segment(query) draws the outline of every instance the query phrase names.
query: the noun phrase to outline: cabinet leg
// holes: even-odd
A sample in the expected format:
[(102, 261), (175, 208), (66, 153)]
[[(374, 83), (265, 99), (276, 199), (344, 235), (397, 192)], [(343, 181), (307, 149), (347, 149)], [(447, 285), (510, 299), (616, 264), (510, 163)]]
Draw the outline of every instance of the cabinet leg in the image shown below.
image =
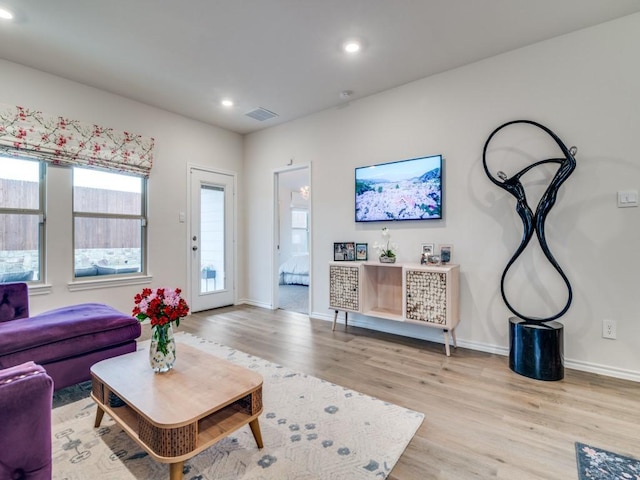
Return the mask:
[[(337, 310), (335, 310), (334, 318), (333, 322), (332, 331), (335, 331), (336, 324), (339, 311)], [(347, 328), (348, 318), (348, 313), (349, 312), (345, 311), (345, 329)]]
[(455, 329), (452, 329), (451, 331), (452, 341), (453, 339), (453, 344), (454, 348), (457, 348), (457, 341), (455, 331)]
[(448, 329), (443, 331), (444, 335), (444, 340), (446, 356), (450, 356), (449, 334), (449, 333)]

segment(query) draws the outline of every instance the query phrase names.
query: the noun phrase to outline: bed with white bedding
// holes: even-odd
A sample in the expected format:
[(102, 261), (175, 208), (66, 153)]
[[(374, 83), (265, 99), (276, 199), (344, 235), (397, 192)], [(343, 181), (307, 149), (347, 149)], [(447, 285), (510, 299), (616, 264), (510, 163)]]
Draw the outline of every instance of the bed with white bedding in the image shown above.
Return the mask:
[(296, 255), (283, 262), (279, 269), (280, 284), (288, 285), (292, 284), (299, 285), (309, 285), (309, 255)]

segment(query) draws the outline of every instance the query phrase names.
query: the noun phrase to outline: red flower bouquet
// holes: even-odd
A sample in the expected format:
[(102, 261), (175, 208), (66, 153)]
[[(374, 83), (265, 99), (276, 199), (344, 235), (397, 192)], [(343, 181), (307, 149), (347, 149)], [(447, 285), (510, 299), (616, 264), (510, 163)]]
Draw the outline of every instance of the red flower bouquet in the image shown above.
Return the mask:
[(175, 342), (173, 338), (172, 323), (179, 327), (180, 319), (188, 314), (189, 307), (184, 299), (180, 297), (181, 289), (159, 288), (155, 290), (146, 288), (134, 297), (133, 315), (140, 321), (150, 319), (152, 330), (150, 350), (150, 363), (155, 372), (165, 372), (171, 369), (175, 361)]
[(181, 289), (159, 288), (154, 291), (149, 288), (144, 288), (142, 292), (134, 297), (135, 306), (133, 310), (133, 315), (140, 321), (150, 318), (152, 327), (161, 326), (174, 322), (179, 326), (180, 319), (188, 314), (189, 308), (185, 300), (180, 297)]

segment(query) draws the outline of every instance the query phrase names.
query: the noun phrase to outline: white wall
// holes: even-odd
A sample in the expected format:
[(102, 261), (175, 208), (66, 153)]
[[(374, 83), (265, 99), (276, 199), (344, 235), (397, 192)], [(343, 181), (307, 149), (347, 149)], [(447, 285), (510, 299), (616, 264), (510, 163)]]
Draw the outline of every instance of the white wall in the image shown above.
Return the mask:
[[(51, 115), (59, 115), (120, 130), (125, 130), (155, 138), (154, 163), (149, 182), (149, 272), (154, 277), (150, 287), (171, 286), (187, 289), (187, 223), (178, 223), (179, 212), (187, 212), (187, 164), (200, 165), (238, 173), (239, 183), (242, 179), (242, 137), (237, 134), (73, 82), (12, 63), (0, 60), (0, 103), (23, 106), (39, 110)], [(72, 253), (71, 246), (71, 199), (70, 188), (65, 191), (48, 191), (48, 208), (68, 213), (68, 221), (58, 225), (48, 224), (49, 233), (58, 232), (57, 238), (65, 238), (60, 244), (49, 244), (48, 254), (50, 265), (47, 281), (52, 285), (52, 294), (32, 296), (30, 300), (31, 312), (36, 313), (50, 308), (81, 302), (105, 302), (128, 313), (133, 308), (133, 297), (143, 286), (112, 287), (107, 289), (70, 292), (67, 286), (71, 278)], [(242, 199), (238, 208), (240, 214), (238, 251), (244, 248), (242, 225)], [(66, 173), (52, 167), (49, 174), (61, 177)], [(243, 255), (238, 255), (239, 270), (242, 271)]]
[[(334, 241), (376, 242), (383, 224), (355, 224), (353, 218), (353, 169), (357, 166), (441, 153), (446, 156), (445, 219), (439, 222), (389, 223), (393, 241), (399, 244), (399, 262), (418, 262), (421, 242), (454, 244), (453, 262), (461, 264), (461, 323), (457, 332), (460, 345), (506, 354), (508, 345), (508, 311), (499, 294), (500, 273), (519, 242), (522, 229), (511, 197), (489, 181), (482, 170), (482, 149), (489, 134), (502, 123), (521, 118), (538, 121), (553, 130), (569, 146), (578, 145), (577, 169), (561, 190), (558, 201), (547, 221), (547, 236), (551, 249), (571, 280), (574, 290), (574, 304), (563, 318), (567, 366), (640, 380), (640, 298), (636, 274), (640, 269), (640, 208), (616, 209), (616, 190), (640, 188), (640, 161), (637, 144), (640, 115), (640, 64), (637, 60), (637, 48), (640, 43), (640, 13), (628, 17), (514, 51), (282, 125), (248, 135), (245, 140), (245, 188), (247, 241), (254, 247), (246, 252), (247, 269), (246, 300), (257, 305), (269, 304), (272, 249), (272, 172), (294, 158), (296, 163), (313, 163), (313, 316), (328, 319), (328, 266)], [(533, 254), (527, 256), (536, 266), (518, 268), (514, 276), (527, 276), (532, 285), (515, 293), (514, 302), (525, 311), (545, 315), (562, 307), (567, 292), (553, 283), (552, 291), (545, 287), (548, 265)], [(398, 333), (440, 340), (439, 332), (356, 315), (357, 323)], [(601, 339), (603, 318), (617, 320), (618, 340)]]

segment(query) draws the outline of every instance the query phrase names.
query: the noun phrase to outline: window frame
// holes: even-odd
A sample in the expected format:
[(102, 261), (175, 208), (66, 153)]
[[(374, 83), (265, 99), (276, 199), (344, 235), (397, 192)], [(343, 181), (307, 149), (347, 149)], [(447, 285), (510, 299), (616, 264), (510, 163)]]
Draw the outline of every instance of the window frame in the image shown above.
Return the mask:
[[(309, 233), (309, 209), (305, 207), (292, 206), (290, 209), (290, 219), (291, 225), (290, 227), (291, 237), (290, 239), (292, 251), (295, 244), (294, 241), (294, 234), (297, 232), (303, 233), (305, 237), (305, 241), (306, 251), (299, 254), (309, 254), (309, 240), (310, 242)], [(303, 213), (305, 218), (305, 227), (294, 227), (294, 215), (297, 213)]]
[[(72, 253), (71, 258), (72, 284), (116, 283), (120, 280), (141, 277), (147, 277), (148, 265), (148, 231), (147, 227), (148, 209), (148, 177), (114, 170), (89, 168), (82, 166), (71, 166), (71, 191)], [(128, 273), (118, 273), (102, 275), (76, 276), (76, 218), (140, 220), (140, 271)], [(97, 170), (107, 173), (137, 178), (141, 180), (140, 200), (140, 215), (88, 212), (75, 212), (75, 168), (86, 170)]]
[(38, 209), (16, 208), (8, 208), (0, 205), (0, 214), (5, 215), (38, 215), (38, 279), (26, 281), (30, 285), (35, 285), (44, 284), (47, 270), (46, 265), (46, 202), (47, 162), (17, 155), (0, 154), (0, 159), (16, 159), (21, 161), (36, 162), (38, 165), (38, 193), (39, 197), (38, 202)]

